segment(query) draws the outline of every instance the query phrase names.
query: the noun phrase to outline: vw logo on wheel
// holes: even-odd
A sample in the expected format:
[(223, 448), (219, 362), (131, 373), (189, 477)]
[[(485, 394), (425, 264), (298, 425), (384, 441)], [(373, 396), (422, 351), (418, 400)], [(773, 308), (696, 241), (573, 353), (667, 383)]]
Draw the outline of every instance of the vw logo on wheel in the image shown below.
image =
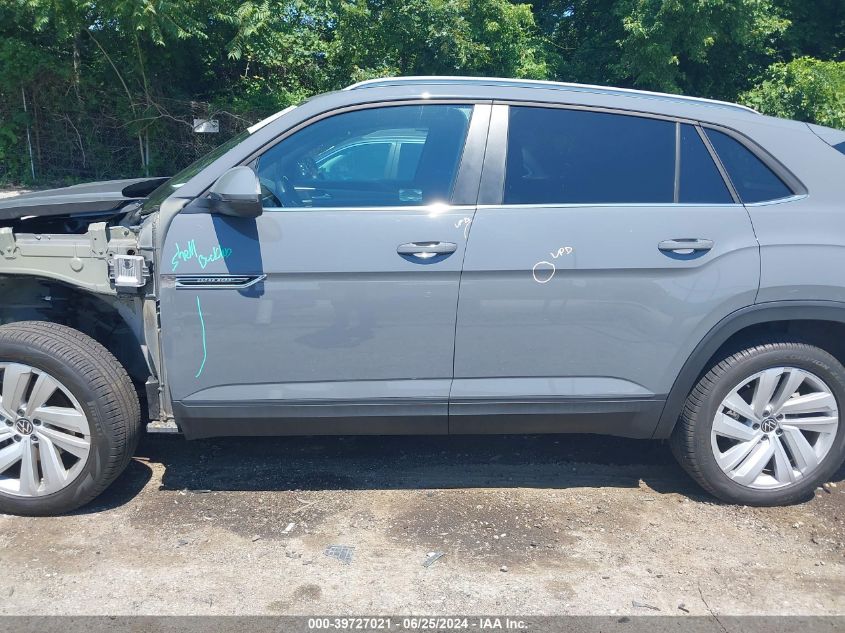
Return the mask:
[(32, 434), (33, 430), (33, 425), (31, 421), (26, 418), (19, 418), (16, 422), (15, 427), (18, 432), (23, 435), (28, 435)]
[(765, 433), (770, 433), (776, 430), (779, 426), (777, 420), (773, 417), (767, 417), (762, 421), (760, 429)]

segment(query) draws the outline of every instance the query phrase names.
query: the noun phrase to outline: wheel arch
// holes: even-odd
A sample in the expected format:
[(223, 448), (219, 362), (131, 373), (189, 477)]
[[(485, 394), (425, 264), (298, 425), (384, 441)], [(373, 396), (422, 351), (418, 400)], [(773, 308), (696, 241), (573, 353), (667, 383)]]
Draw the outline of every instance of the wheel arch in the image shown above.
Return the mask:
[(781, 301), (757, 304), (739, 310), (727, 316), (714, 326), (697, 345), (681, 369), (671, 389), (652, 437), (656, 439), (666, 439), (671, 435), (688, 395), (699, 379), (718, 358), (734, 351), (743, 343), (765, 338), (766, 334), (777, 333), (788, 334), (824, 349), (832, 354), (845, 365), (845, 303), (829, 301)]
[(100, 343), (114, 354), (135, 382), (143, 384), (152, 373), (151, 364), (144, 352), (144, 329), (141, 309), (143, 300), (140, 296), (123, 296), (100, 295), (60, 281), (40, 277), (0, 276), (0, 295), (3, 299), (0, 309), (0, 325), (28, 320), (53, 322), (71, 327), (89, 336)]

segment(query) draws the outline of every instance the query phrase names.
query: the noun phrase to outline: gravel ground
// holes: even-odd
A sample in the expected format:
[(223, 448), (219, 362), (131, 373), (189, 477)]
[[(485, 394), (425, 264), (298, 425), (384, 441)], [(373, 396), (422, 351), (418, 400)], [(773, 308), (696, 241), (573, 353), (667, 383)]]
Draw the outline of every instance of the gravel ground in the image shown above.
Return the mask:
[[(441, 614), (474, 613), (615, 615), (642, 614), (756, 614), (845, 615), (845, 468), (826, 489), (802, 505), (764, 509), (723, 505), (704, 495), (674, 463), (664, 443), (589, 436), (220, 439), (188, 442), (177, 436), (147, 436), (126, 473), (97, 502), (71, 517), (23, 518), (0, 515), (0, 614)], [(349, 547), (347, 562), (324, 553), (332, 545)], [(444, 555), (428, 567), (422, 565), (431, 551)]]

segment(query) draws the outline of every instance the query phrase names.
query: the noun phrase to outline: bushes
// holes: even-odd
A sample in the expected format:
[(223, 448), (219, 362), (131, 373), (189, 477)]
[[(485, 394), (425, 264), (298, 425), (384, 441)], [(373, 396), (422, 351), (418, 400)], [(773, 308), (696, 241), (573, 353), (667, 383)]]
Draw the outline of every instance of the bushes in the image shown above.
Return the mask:
[(762, 82), (758, 86), (740, 96), (742, 102), (766, 114), (817, 123), (823, 125), (845, 129), (845, 62), (822, 61), (805, 56), (787, 63), (777, 63), (769, 67)]

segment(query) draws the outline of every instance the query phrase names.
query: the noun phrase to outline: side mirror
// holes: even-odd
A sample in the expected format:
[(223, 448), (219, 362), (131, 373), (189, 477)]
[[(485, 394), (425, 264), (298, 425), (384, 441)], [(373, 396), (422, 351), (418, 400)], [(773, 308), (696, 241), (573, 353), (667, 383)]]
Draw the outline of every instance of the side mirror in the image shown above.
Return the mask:
[(247, 218), (256, 218), (263, 213), (259, 179), (253, 170), (247, 166), (239, 166), (230, 169), (220, 176), (212, 187), (208, 197), (209, 209), (212, 213), (217, 213), (222, 215)]

